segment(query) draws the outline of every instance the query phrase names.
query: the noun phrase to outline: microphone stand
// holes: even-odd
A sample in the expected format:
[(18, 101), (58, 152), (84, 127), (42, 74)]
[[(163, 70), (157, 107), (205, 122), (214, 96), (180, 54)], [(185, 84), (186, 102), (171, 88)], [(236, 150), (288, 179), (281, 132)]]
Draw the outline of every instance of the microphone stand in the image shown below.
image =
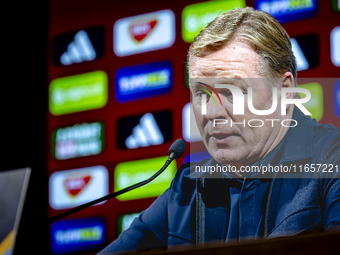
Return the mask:
[(169, 157), (162, 168), (148, 179), (140, 182), (128, 187), (116, 192), (114, 192), (98, 199), (92, 201), (76, 207), (69, 210), (65, 212), (59, 214), (52, 217), (48, 218), (48, 224), (50, 224), (63, 218), (70, 215), (103, 201), (111, 199), (118, 196), (119, 195), (145, 185), (152, 181), (153, 180), (163, 172), (172, 161), (172, 160), (176, 158), (176, 154), (175, 152), (171, 152)]

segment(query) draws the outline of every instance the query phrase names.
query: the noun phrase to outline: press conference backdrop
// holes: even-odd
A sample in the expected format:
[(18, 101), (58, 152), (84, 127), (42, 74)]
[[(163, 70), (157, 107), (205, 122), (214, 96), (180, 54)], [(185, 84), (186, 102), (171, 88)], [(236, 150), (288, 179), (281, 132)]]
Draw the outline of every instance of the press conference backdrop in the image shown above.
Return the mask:
[[(190, 93), (187, 80), (186, 57), (190, 43), (202, 28), (217, 15), (233, 8), (249, 6), (271, 13), (282, 24), (290, 36), (297, 61), (299, 78), (309, 78), (306, 83), (299, 85), (312, 91), (311, 103), (306, 106), (320, 123), (329, 123), (340, 126), (340, 55), (340, 1), (292, 0), (268, 1), (247, 1), (241, 0), (219, 1), (196, 1), (192, 0), (172, 1), (111, 1), (107, 0), (87, 1), (51, 0), (48, 45), (48, 132), (47, 157), (49, 177), (49, 216), (53, 216), (73, 207), (121, 189), (147, 178), (160, 168), (166, 159), (168, 148), (175, 139), (183, 137), (188, 143), (201, 143), (199, 135), (189, 134)], [(169, 186), (178, 166), (189, 159), (187, 150), (185, 156), (172, 163), (168, 170), (148, 185), (114, 199), (89, 208), (51, 225), (50, 232), (52, 252), (56, 254), (97, 252), (117, 237), (141, 211), (145, 209)], [(199, 152), (190, 159), (197, 159), (207, 156)]]

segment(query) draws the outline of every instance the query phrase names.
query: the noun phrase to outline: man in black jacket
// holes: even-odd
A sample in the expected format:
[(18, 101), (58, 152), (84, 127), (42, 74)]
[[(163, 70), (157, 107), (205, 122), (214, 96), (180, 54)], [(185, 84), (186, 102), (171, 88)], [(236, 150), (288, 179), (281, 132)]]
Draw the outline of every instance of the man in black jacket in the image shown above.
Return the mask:
[(340, 225), (340, 182), (339, 178), (340, 142), (340, 130), (330, 125), (320, 125), (308, 116), (308, 111), (300, 104), (297, 87), (295, 58), (291, 48), (290, 38), (280, 24), (270, 15), (248, 7), (233, 10), (219, 16), (213, 21), (196, 37), (189, 50), (189, 70), (193, 109), (197, 124), (204, 144), (212, 157), (193, 165), (187, 164), (180, 167), (169, 189), (163, 194), (133, 222), (130, 228), (122, 233), (119, 238), (102, 251), (102, 255), (108, 252), (135, 249), (143, 249), (183, 244), (202, 244), (208, 241), (230, 242), (261, 238), (272, 238), (309, 232), (313, 231), (334, 229)]

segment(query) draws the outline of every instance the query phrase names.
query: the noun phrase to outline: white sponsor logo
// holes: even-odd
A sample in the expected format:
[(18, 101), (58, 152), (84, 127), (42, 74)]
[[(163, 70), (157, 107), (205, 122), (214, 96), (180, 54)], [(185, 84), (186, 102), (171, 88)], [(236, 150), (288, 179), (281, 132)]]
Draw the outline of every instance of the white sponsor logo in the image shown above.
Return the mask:
[(85, 203), (99, 198), (108, 194), (108, 170), (103, 166), (90, 167), (56, 172), (51, 175), (49, 179), (49, 201), (51, 208), (58, 210), (71, 208)]
[(340, 26), (336, 26), (331, 32), (330, 40), (331, 42), (331, 59), (334, 65), (338, 67), (340, 66)]
[(296, 59), (297, 69), (297, 71), (301, 71), (306, 70), (309, 68), (309, 64), (305, 56), (296, 39), (292, 38), (291, 37), (292, 50), (294, 55)]
[(140, 213), (135, 213), (131, 214), (127, 214), (122, 217), (122, 232), (129, 228), (134, 219), (139, 216)]
[(165, 48), (171, 47), (175, 41), (175, 14), (170, 10), (164, 10), (160, 11), (154, 12), (136, 16), (120, 19), (115, 22), (113, 30), (114, 37), (113, 44), (113, 48), (116, 55), (121, 57)]
[(184, 139), (188, 142), (195, 142), (200, 141), (202, 140), (196, 123), (191, 103), (187, 103), (184, 107), (182, 111), (182, 134)]
[(147, 113), (140, 118), (140, 122), (133, 130), (132, 134), (126, 139), (125, 144), (129, 149), (134, 149), (140, 147), (146, 147), (152, 145), (159, 145), (163, 143), (164, 142), (164, 138), (160, 130), (154, 117), (151, 113)]
[(57, 130), (56, 134), (55, 153), (55, 157), (60, 160), (99, 154), (102, 149), (101, 135), (102, 131), (102, 127), (100, 123), (94, 122), (96, 123), (87, 123), (77, 124), (71, 127), (61, 128)]
[(86, 61), (90, 61), (95, 59), (97, 55), (88, 35), (84, 30), (80, 30), (74, 37), (74, 41), (70, 43), (67, 47), (67, 50), (62, 54), (60, 58), (60, 62), (64, 65), (70, 65), (74, 63), (78, 63)]

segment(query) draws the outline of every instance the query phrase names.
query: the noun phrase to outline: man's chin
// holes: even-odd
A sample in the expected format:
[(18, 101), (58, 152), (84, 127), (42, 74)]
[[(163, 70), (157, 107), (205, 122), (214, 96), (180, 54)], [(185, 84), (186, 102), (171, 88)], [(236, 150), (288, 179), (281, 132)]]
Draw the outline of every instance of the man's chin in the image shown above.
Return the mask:
[(210, 155), (218, 162), (221, 164), (228, 165), (233, 165), (238, 166), (236, 165), (241, 165), (241, 163), (244, 158), (242, 154), (241, 153), (234, 150), (226, 149), (218, 149), (211, 152), (209, 151)]

